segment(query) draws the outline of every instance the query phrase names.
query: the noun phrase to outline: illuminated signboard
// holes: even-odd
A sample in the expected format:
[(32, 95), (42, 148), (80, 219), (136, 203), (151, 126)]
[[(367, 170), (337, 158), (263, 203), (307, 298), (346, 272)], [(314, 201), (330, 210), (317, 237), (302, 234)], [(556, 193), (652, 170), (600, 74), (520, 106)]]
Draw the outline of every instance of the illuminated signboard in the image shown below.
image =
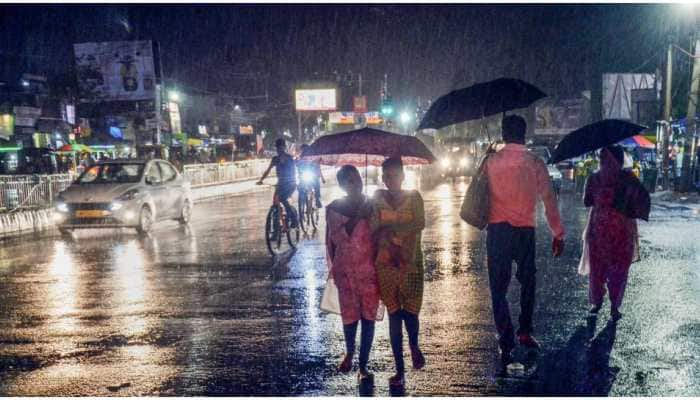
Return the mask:
[(300, 89), (295, 91), (295, 107), (297, 111), (331, 111), (336, 110), (336, 89)]

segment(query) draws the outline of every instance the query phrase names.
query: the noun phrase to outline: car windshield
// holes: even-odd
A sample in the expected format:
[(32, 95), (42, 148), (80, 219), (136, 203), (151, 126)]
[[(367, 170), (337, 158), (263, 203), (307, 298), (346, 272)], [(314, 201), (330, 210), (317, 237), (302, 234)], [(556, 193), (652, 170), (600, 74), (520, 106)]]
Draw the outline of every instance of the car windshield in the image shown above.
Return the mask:
[(139, 182), (144, 168), (144, 164), (126, 164), (120, 163), (118, 164), (101, 164), (95, 165), (89, 168), (78, 178), (77, 183), (82, 184), (107, 183), (134, 183)]

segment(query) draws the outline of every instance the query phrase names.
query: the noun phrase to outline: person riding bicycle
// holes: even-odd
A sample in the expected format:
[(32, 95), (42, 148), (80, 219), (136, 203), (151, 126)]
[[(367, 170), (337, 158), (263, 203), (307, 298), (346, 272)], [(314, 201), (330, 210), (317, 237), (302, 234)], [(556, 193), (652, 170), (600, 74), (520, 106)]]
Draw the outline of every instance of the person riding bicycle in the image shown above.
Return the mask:
[[(315, 195), (316, 207), (320, 209), (323, 207), (321, 201), (321, 182), (326, 183), (325, 179), (322, 174), (319, 162), (310, 160), (297, 160), (297, 169), (299, 177), (299, 186), (298, 188), (300, 203), (305, 199), (306, 191), (309, 188), (313, 187), (315, 191)], [(304, 144), (301, 147), (302, 153), (311, 146)]]
[(296, 170), (295, 161), (291, 155), (286, 152), (286, 141), (282, 138), (275, 140), (275, 145), (278, 155), (273, 157), (267, 169), (257, 183), (258, 185), (262, 185), (264, 180), (268, 175), (274, 166), (275, 167), (278, 180), (275, 192), (285, 209), (288, 216), (290, 217), (291, 227), (295, 229), (298, 225), (298, 219), (296, 211), (289, 202), (289, 198), (293, 195), (296, 188)]

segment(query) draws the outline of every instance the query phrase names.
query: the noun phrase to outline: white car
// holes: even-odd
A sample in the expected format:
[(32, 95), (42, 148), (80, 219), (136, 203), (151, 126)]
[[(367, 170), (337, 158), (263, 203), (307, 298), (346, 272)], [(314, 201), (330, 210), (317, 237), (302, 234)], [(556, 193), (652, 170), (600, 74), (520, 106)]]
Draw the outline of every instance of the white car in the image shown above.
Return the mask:
[[(561, 189), (563, 176), (560, 170), (555, 166), (550, 164), (546, 164), (549, 175), (553, 185), (553, 189), (558, 196)], [(535, 146), (528, 149), (540, 158), (546, 163), (547, 163), (551, 156), (549, 149), (545, 146)]]
[(191, 218), (193, 204), (189, 182), (186, 181), (173, 165), (166, 161), (156, 159), (147, 161), (141, 160), (107, 161), (98, 163), (86, 169), (74, 183), (58, 195), (55, 207), (55, 216), (61, 233), (67, 233), (71, 230), (81, 228), (116, 228), (127, 227), (134, 228), (140, 233), (148, 233), (157, 221), (174, 219), (185, 225)]

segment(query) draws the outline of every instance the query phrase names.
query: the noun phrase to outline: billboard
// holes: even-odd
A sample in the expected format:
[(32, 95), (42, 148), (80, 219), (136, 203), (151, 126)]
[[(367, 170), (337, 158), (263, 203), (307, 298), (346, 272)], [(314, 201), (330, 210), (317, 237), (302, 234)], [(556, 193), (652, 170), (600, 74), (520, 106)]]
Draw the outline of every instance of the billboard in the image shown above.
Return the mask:
[(588, 99), (582, 97), (573, 99), (546, 99), (541, 101), (536, 108), (536, 122), (534, 131), (536, 135), (565, 135), (587, 124), (590, 118), (589, 111), (590, 108)]
[(34, 127), (38, 119), (42, 115), (42, 110), (39, 108), (23, 106), (13, 106), (13, 111), (15, 118), (15, 126), (26, 127)]
[(115, 42), (95, 42), (75, 44), (74, 51), (81, 101), (86, 102), (121, 101), (147, 100), (155, 99), (156, 79), (156, 71), (154, 61), (152, 41), (117, 41)]
[(627, 120), (631, 120), (633, 117), (632, 91), (640, 89), (653, 89), (656, 94), (656, 98), (660, 98), (661, 83), (654, 74), (613, 73), (603, 74), (602, 91), (602, 98), (603, 118), (611, 118)]
[(239, 133), (242, 135), (252, 135), (254, 132), (253, 126), (251, 125), (240, 125), (239, 128)]
[(0, 117), (0, 138), (7, 140), (14, 134), (14, 116), (11, 114), (2, 114)]
[(295, 91), (295, 107), (297, 111), (332, 111), (336, 110), (336, 89), (299, 89)]
[(369, 112), (365, 113), (365, 116), (367, 125), (380, 125), (384, 122), (379, 112), (377, 111), (372, 111), (374, 112)]
[(354, 96), (353, 99), (353, 111), (357, 113), (365, 113), (368, 111), (367, 102), (367, 97), (365, 96)]
[(329, 114), (329, 122), (332, 124), (346, 124), (353, 125), (355, 122), (355, 116), (353, 112), (333, 112)]
[[(348, 125), (359, 124), (363, 121), (362, 125), (381, 125), (384, 121), (379, 112), (375, 111), (363, 113), (345, 112), (333, 112), (329, 113), (329, 121), (331, 124), (344, 125)], [(360, 120), (364, 119), (364, 121)]]
[(181, 119), (179, 108), (179, 105), (175, 102), (168, 102), (168, 106), (170, 118), (171, 132), (174, 133), (178, 133), (182, 132)]

